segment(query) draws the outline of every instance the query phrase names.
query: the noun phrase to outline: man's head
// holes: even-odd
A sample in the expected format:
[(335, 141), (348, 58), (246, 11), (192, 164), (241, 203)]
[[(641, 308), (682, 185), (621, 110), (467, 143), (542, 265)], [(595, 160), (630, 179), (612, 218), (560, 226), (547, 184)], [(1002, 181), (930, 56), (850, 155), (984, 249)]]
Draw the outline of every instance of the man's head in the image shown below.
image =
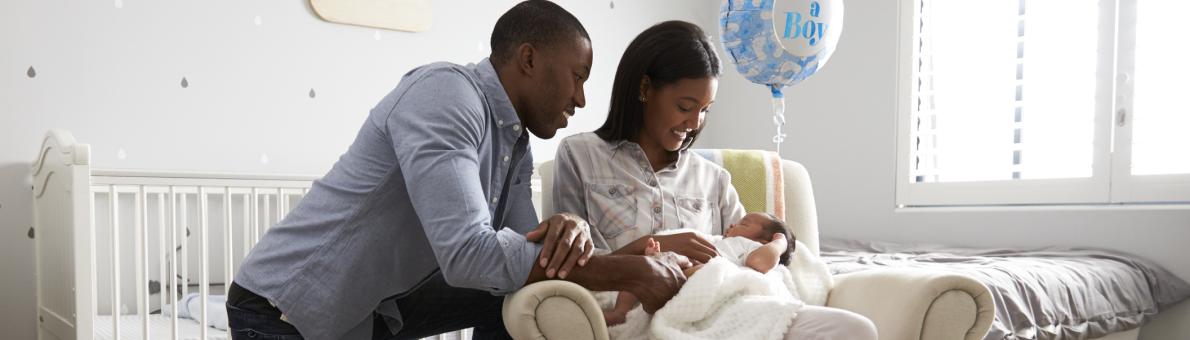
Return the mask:
[(558, 129), (566, 126), (569, 116), (573, 115), (576, 108), (585, 106), (585, 96), (583, 86), (589, 75), (592, 63), (591, 39), (582, 24), (571, 14), (552, 2), (541, 0), (528, 0), (515, 6), (499, 18), (492, 32), (490, 58), (523, 125), (536, 136), (545, 139), (552, 138)]
[(785, 252), (780, 255), (779, 263), (786, 266), (794, 249), (794, 244), (795, 240), (789, 231), (785, 222), (779, 218), (772, 214), (763, 212), (755, 212), (747, 214), (738, 222), (730, 226), (724, 233), (724, 237), (744, 237), (762, 243), (766, 244), (772, 240), (775, 234), (779, 233), (784, 235), (788, 245)]

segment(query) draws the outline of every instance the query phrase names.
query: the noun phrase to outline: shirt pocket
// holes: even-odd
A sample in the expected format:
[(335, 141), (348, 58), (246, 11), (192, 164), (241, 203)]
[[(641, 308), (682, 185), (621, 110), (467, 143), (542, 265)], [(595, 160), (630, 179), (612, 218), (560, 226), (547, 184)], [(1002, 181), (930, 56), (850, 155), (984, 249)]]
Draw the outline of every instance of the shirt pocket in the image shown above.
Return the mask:
[(586, 194), (588, 199), (587, 210), (588, 222), (594, 225), (598, 232), (606, 239), (610, 240), (629, 230), (637, 229), (637, 211), (636, 198), (633, 194), (636, 188), (625, 184), (590, 184)]
[(704, 198), (692, 197), (678, 197), (676, 200), (678, 216), (679, 220), (678, 225), (683, 228), (688, 228), (693, 229), (710, 234), (713, 228), (717, 223), (713, 218), (713, 212), (717, 210), (715, 204)]

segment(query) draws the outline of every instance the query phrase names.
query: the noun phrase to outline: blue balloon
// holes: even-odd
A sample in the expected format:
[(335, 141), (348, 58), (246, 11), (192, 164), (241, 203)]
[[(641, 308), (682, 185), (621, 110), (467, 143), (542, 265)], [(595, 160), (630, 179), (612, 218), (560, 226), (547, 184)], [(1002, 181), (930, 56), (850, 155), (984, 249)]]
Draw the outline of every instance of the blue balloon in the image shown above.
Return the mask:
[(740, 73), (752, 82), (769, 86), (775, 97), (780, 98), (782, 87), (793, 85), (813, 75), (827, 61), (834, 50), (842, 29), (843, 0), (723, 0), (721, 4), (720, 30), (722, 43)]

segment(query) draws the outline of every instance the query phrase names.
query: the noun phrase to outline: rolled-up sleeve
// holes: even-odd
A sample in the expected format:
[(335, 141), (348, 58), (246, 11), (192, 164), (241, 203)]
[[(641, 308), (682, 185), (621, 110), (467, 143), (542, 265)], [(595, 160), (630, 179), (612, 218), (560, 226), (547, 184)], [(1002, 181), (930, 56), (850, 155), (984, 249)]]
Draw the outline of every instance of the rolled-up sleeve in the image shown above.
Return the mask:
[(477, 89), (464, 75), (455, 70), (445, 68), (429, 72), (399, 100), (385, 121), (385, 130), (389, 134), (412, 204), (445, 279), (451, 286), (486, 290), (496, 293), (508, 293), (521, 288), (541, 247), (528, 241), (514, 230), (505, 228), (498, 232), (492, 228), (488, 202), (480, 176), (480, 147), (484, 141), (487, 121), (484, 111), (484, 102)]

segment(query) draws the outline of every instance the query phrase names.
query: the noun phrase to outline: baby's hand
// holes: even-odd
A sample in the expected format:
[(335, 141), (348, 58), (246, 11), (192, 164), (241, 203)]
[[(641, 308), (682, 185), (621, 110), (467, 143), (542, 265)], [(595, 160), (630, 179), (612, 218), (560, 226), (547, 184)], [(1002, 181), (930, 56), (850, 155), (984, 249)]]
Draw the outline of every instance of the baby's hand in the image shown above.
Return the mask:
[(790, 240), (787, 240), (785, 235), (782, 233), (774, 233), (772, 240), (768, 243), (770, 244), (774, 242), (782, 241), (779, 243), (784, 245), (783, 249), (779, 250), (784, 253), (787, 249), (791, 250), (795, 247), (795, 243)]
[(659, 254), (661, 251), (660, 243), (656, 241), (652, 238), (648, 238), (646, 244), (646, 246), (644, 251), (644, 255), (649, 256), (653, 256)]

